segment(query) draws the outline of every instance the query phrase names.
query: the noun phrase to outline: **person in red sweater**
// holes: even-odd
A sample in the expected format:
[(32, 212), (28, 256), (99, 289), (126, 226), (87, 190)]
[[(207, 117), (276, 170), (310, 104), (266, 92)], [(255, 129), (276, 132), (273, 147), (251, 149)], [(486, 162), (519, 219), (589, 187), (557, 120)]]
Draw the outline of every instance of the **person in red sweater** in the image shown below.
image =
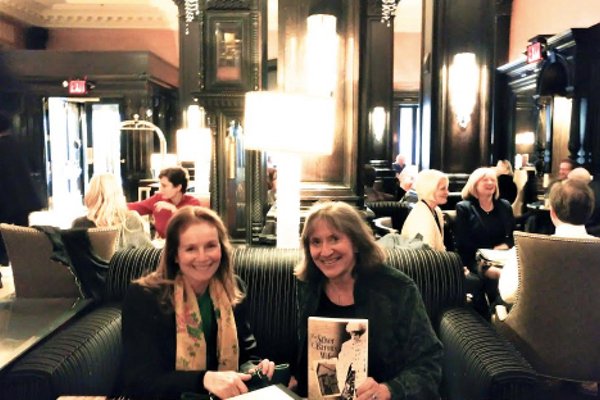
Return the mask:
[(161, 170), (159, 176), (159, 191), (154, 195), (142, 201), (128, 203), (128, 208), (142, 215), (152, 214), (154, 221), (154, 225), (158, 238), (165, 238), (166, 228), (168, 223), (175, 211), (185, 206), (202, 206), (200, 200), (190, 195), (185, 194), (187, 189), (189, 179), (187, 170), (181, 167), (171, 167)]

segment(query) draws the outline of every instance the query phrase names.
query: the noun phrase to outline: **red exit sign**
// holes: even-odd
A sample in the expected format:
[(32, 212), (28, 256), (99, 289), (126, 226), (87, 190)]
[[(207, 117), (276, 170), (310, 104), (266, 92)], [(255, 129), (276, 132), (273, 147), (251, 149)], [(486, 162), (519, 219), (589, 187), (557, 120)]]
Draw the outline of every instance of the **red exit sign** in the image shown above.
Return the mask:
[(87, 94), (87, 81), (85, 80), (72, 80), (68, 81), (68, 93), (71, 95), (83, 95)]
[(536, 42), (527, 46), (526, 55), (528, 64), (529, 63), (531, 63), (539, 61), (543, 59), (542, 44), (541, 42)]

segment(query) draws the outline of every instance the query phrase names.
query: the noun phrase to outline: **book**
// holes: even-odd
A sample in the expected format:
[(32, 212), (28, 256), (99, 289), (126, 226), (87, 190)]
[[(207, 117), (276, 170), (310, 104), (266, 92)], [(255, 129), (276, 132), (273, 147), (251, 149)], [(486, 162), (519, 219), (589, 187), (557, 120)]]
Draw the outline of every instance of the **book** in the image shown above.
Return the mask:
[(356, 389), (366, 380), (368, 371), (368, 319), (360, 319), (328, 318), (322, 317), (309, 317), (308, 324), (308, 400), (351, 400), (356, 399)]
[(263, 400), (267, 399), (272, 400), (300, 400), (301, 398), (292, 392), (284, 386), (280, 384), (276, 384), (278, 385), (273, 385), (230, 398), (232, 399), (247, 400)]
[(514, 247), (507, 250), (501, 250), (487, 249), (481, 248), (477, 250), (475, 259), (485, 261), (488, 265), (500, 267), (503, 267), (510, 258), (515, 257), (515, 252)]

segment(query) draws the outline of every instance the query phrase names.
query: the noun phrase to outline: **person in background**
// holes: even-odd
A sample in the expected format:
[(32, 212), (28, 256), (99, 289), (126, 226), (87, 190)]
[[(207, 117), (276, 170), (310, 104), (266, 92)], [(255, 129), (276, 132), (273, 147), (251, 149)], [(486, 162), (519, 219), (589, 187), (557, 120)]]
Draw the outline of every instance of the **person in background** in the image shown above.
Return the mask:
[[(552, 221), (556, 228), (554, 236), (569, 238), (578, 238), (597, 239), (586, 231), (585, 223), (588, 221), (594, 209), (594, 195), (587, 183), (581, 180), (568, 178), (553, 185), (549, 197), (550, 216)], [(516, 293), (518, 284), (518, 264), (516, 256), (508, 261), (505, 265), (500, 276), (499, 285), (499, 290), (503, 301), (509, 304), (514, 303)], [(568, 270), (564, 272), (568, 275)]]
[(592, 177), (590, 173), (583, 167), (577, 167), (570, 171), (567, 175), (567, 179), (577, 180), (582, 182), (586, 184), (588, 184), (592, 181)]
[(402, 170), (402, 172), (396, 174), (398, 185), (396, 189), (395, 199), (398, 201), (404, 201), (410, 203), (416, 203), (418, 200), (416, 193), (413, 189), (414, 182), (418, 173), (418, 167), (415, 165), (406, 165)]
[(567, 179), (569, 172), (578, 167), (577, 163), (573, 160), (569, 158), (566, 158), (561, 160), (559, 164), (559, 168), (557, 176), (557, 180), (561, 181)]
[(191, 195), (185, 194), (187, 189), (189, 179), (187, 171), (181, 167), (171, 167), (162, 170), (159, 174), (159, 182), (160, 184), (158, 193), (142, 201), (128, 203), (127, 205), (130, 210), (138, 212), (141, 215), (147, 215), (151, 214), (154, 220), (154, 225), (158, 238), (165, 238), (167, 224), (176, 210), (185, 206), (200, 206), (201, 204), (199, 200)]
[(385, 255), (374, 239), (372, 231), (357, 211), (347, 203), (339, 202), (316, 203), (308, 213), (301, 237), (303, 258), (295, 271), (298, 280), (298, 361), (295, 369), (299, 393), (306, 396), (307, 384), (307, 322), (309, 316), (349, 318), (365, 318), (369, 320), (368, 339), (368, 379), (356, 389), (358, 398), (383, 400), (396, 399), (438, 399), (438, 388), (441, 378), (442, 345), (434, 333), (418, 289), (414, 282), (406, 275), (385, 265)]
[(165, 247), (157, 270), (133, 282), (125, 297), (122, 314), (123, 360), (123, 377), (125, 393), (135, 398), (154, 399), (180, 399), (183, 393), (214, 394), (223, 400), (249, 391), (245, 383), (252, 378), (250, 374), (236, 372), (245, 368), (242, 364), (255, 360), (258, 369), (271, 380), (275, 365), (267, 359), (260, 361), (256, 353), (257, 345), (246, 318), (246, 308), (244, 304), (244, 283), (235, 275), (231, 259), (231, 246), (225, 226), (216, 213), (204, 207), (184, 207), (176, 212), (168, 225)]
[(113, 174), (108, 173), (93, 175), (89, 183), (89, 188), (84, 198), (84, 203), (87, 208), (87, 216), (76, 219), (72, 224), (73, 228), (108, 227), (117, 226), (119, 228), (118, 248), (123, 249), (133, 247), (148, 247), (152, 246), (149, 235), (144, 229), (144, 224), (139, 214), (128, 209), (121, 185)]
[(276, 202), (277, 194), (277, 169), (273, 167), (267, 168), (267, 200), (268, 204), (272, 206)]
[(476, 310), (486, 318), (490, 318), (490, 306), (497, 301), (499, 296), (497, 287), (501, 269), (487, 264), (479, 264), (476, 260), (476, 252), (478, 248), (497, 249), (510, 249), (514, 244), (513, 234), (515, 223), (511, 205), (505, 199), (500, 199), (495, 169), (482, 167), (472, 172), (461, 192), (462, 201), (456, 204), (455, 237), (457, 250), (464, 264), (469, 271), (466, 275), (466, 292), (473, 294), (473, 304)]
[[(0, 111), (0, 171), (3, 171), (0, 175), (0, 222), (25, 226), (28, 226), (28, 217), (31, 212), (42, 209), (43, 204), (36, 190), (27, 161), (28, 157), (20, 142), (16, 139), (12, 131), (12, 119), (8, 113)], [(8, 265), (9, 261), (3, 241), (0, 235), (0, 265)], [(0, 279), (0, 287), (2, 286)]]
[(585, 226), (588, 233), (597, 237), (600, 237), (600, 179), (594, 179), (585, 168), (579, 167), (569, 173), (568, 179), (576, 179), (588, 184), (594, 195), (594, 209), (591, 216), (586, 223)]
[(394, 195), (379, 191), (374, 188), (375, 183), (376, 179), (376, 171), (374, 167), (368, 164), (366, 164), (363, 169), (363, 173), (364, 189), (367, 202), (384, 201), (388, 200), (393, 201), (394, 199)]
[(417, 234), (421, 234), (423, 242), (427, 244), (435, 250), (445, 251), (444, 238), (444, 222), (442, 213), (439, 206), (447, 202), (449, 192), (448, 190), (449, 180), (446, 174), (437, 170), (432, 169), (421, 171), (417, 177), (415, 185), (415, 190), (418, 196), (419, 201), (411, 211), (403, 225), (402, 231), (402, 235), (410, 239), (414, 238)]
[(395, 159), (394, 163), (392, 163), (392, 168), (396, 174), (398, 174), (402, 172), (406, 165), (406, 158), (403, 154), (398, 154)]
[(498, 160), (496, 167), (496, 171), (499, 190), (499, 196), (507, 201), (512, 204), (515, 200), (517, 196), (517, 187), (514, 181), (513, 176), (513, 169), (510, 161), (506, 160)]

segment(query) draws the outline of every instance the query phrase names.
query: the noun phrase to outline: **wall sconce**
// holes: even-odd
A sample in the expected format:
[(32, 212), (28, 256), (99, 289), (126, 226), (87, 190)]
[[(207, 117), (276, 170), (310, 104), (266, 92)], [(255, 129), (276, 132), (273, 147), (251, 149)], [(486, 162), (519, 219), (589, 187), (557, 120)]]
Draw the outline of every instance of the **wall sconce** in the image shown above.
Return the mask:
[(384, 135), (387, 123), (387, 113), (384, 107), (378, 106), (372, 109), (370, 117), (371, 119), (371, 131), (374, 137), (377, 141), (381, 141)]
[(258, 150), (279, 153), (274, 155), (278, 161), (277, 211), (277, 248), (299, 248), (301, 155), (330, 155), (333, 149), (334, 123), (335, 114), (333, 98), (329, 97), (262, 91), (264, 92), (247, 92), (245, 102), (245, 139), (246, 149)]
[(521, 132), (516, 134), (515, 137), (515, 145), (533, 145), (535, 142), (535, 137), (534, 132), (529, 131), (527, 132)]
[(212, 133), (210, 129), (205, 126), (205, 112), (203, 108), (198, 105), (190, 105), (184, 113), (184, 118), (187, 127), (177, 130), (176, 138), (177, 142), (177, 157), (180, 162), (185, 161), (192, 162), (194, 167), (194, 180), (193, 185), (196, 194), (209, 194), (210, 166), (212, 150)]
[(476, 62), (476, 57), (474, 53), (459, 53), (454, 56), (449, 72), (450, 103), (456, 117), (459, 126), (464, 129), (467, 127), (471, 119), (471, 115), (475, 107), (480, 83), (480, 78), (479, 69)]

